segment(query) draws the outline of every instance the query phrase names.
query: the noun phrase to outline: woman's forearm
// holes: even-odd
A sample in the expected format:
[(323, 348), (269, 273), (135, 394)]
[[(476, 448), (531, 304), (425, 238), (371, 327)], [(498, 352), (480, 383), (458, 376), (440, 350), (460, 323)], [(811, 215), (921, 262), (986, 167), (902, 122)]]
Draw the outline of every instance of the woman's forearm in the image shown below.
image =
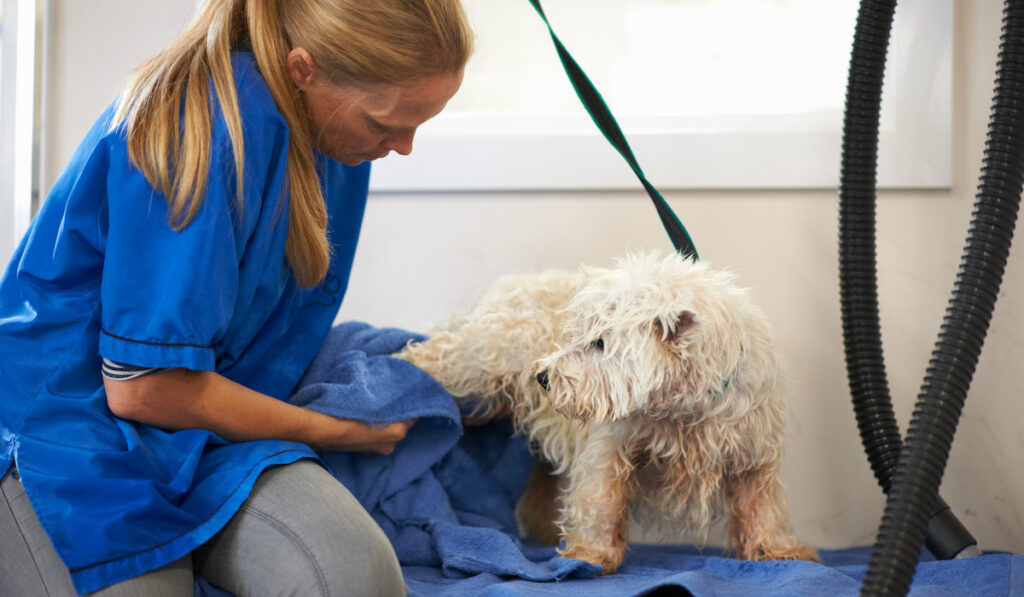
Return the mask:
[(210, 430), (230, 441), (244, 441), (262, 439), (277, 439), (301, 442), (319, 449), (342, 450), (362, 450), (388, 453), (403, 436), (409, 425), (398, 423), (379, 428), (355, 421), (340, 419), (290, 404), (250, 389), (214, 372), (175, 369), (166, 372), (125, 381), (104, 380), (108, 401), (112, 412), (118, 417), (172, 430), (195, 428)]

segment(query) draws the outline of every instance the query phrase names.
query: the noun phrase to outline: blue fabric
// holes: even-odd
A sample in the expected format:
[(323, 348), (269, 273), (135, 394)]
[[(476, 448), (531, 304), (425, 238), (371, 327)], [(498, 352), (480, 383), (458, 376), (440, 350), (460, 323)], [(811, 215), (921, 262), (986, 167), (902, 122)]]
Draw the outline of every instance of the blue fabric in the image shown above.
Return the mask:
[[(823, 564), (800, 562), (748, 562), (720, 556), (719, 550), (667, 545), (631, 545), (623, 564), (616, 575), (595, 576), (595, 566), (559, 557), (553, 547), (535, 547), (516, 538), (513, 505), (524, 489), (530, 465), (523, 438), (513, 436), (507, 421), (462, 430), (452, 398), (424, 372), (388, 355), (420, 337), (397, 329), (376, 329), (358, 322), (335, 326), (292, 400), (329, 414), (372, 422), (388, 422), (420, 418), (391, 456), (320, 453), (328, 468), (354, 493), (392, 540), (412, 595), (474, 596), (551, 595), (625, 596), (646, 594), (659, 587), (683, 587), (696, 596), (747, 595), (788, 597), (794, 595), (858, 595), (870, 548), (822, 551)], [(925, 597), (1024, 595), (1024, 555), (988, 554), (978, 558), (945, 562), (922, 562), (909, 595)], [(196, 585), (196, 595), (214, 597), (227, 595), (199, 579)]]
[[(403, 574), (413, 596), (475, 597), (568, 595), (586, 595), (590, 597), (620, 597), (646, 595), (657, 589), (676, 588), (671, 594), (684, 594), (683, 588), (695, 597), (749, 596), (768, 597), (814, 596), (853, 597), (859, 595), (871, 548), (859, 547), (841, 550), (821, 550), (822, 563), (800, 562), (748, 562), (720, 556), (715, 549), (699, 550), (693, 546), (632, 544), (617, 574), (590, 579), (568, 578), (559, 582), (541, 583), (483, 573), (453, 578), (437, 567), (404, 566)], [(926, 561), (919, 564), (908, 595), (912, 597), (1012, 597), (1024, 594), (1024, 555), (987, 554), (976, 558), (950, 561)]]
[(116, 419), (108, 410), (101, 375), (101, 358), (147, 367), (179, 367), (215, 371), (250, 388), (281, 399), (289, 396), (326, 337), (346, 287), (367, 197), (369, 164), (351, 168), (316, 155), (335, 253), (325, 282), (314, 289), (299, 289), (283, 255), (288, 229), (288, 195), (285, 181), (289, 134), (250, 53), (232, 56), (245, 142), (244, 205), (238, 210), (232, 146), (218, 106), (213, 120), (209, 182), (202, 206), (189, 226), (176, 232), (168, 222), (166, 201), (130, 162), (122, 129), (110, 130), (113, 109), (108, 109), (90, 130), (48, 196), (0, 280), (0, 472), (16, 459), (29, 498), (80, 592), (91, 591), (163, 565), (185, 555), (221, 529), (248, 494), (259, 472), (268, 466), (315, 456), (306, 445), (275, 441), (228, 443), (208, 431), (192, 430), (173, 433)]
[(332, 415), (374, 423), (388, 423), (416, 418), (417, 422), (390, 456), (335, 452), (318, 454), (327, 467), (357, 498), (386, 532), (403, 564), (444, 567), (454, 573), (483, 571), (538, 580), (554, 580), (575, 573), (594, 574), (592, 565), (522, 550), (515, 537), (516, 529), (512, 508), (524, 488), (525, 476), (518, 473), (529, 469), (529, 455), (521, 438), (512, 438), (508, 423), (475, 428), (462, 437), (460, 414), (452, 398), (433, 378), (411, 364), (389, 356), (410, 341), (423, 338), (394, 328), (377, 329), (354, 321), (334, 327), (290, 402)]

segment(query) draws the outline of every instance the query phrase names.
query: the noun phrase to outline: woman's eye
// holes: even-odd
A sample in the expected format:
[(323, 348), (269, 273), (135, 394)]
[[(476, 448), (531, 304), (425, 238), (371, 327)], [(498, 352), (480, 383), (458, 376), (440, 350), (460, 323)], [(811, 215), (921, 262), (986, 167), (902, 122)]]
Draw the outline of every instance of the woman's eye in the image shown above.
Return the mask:
[(591, 346), (596, 349), (600, 351), (604, 350), (604, 340), (599, 338), (591, 343)]

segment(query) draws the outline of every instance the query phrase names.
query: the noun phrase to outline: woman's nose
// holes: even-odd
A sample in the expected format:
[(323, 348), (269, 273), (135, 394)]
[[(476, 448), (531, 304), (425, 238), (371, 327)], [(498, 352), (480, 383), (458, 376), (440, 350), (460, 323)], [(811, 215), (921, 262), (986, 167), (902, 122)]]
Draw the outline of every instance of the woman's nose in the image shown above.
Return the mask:
[(415, 131), (405, 133), (396, 133), (387, 139), (385, 143), (386, 148), (403, 156), (408, 155), (412, 152)]

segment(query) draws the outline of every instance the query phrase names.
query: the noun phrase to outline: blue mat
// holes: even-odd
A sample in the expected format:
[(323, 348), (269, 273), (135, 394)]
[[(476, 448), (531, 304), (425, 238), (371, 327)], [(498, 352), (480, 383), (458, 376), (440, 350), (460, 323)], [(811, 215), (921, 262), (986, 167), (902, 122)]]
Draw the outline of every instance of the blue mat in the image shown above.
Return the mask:
[[(331, 415), (380, 423), (419, 418), (406, 437), (389, 456), (331, 452), (319, 454), (325, 465), (365, 506), (393, 543), (412, 595), (587, 595), (591, 597), (651, 594), (661, 588), (684, 588), (695, 596), (740, 595), (825, 595), (831, 597), (858, 594), (871, 548), (864, 547), (821, 552), (823, 562), (750, 562), (721, 557), (717, 550), (685, 546), (632, 544), (623, 565), (616, 575), (597, 576), (597, 566), (559, 557), (553, 547), (536, 547), (517, 538), (513, 508), (524, 487), (531, 463), (523, 438), (514, 436), (507, 421), (463, 429), (455, 402), (434, 380), (412, 365), (389, 356), (417, 336), (398, 329), (378, 329), (359, 322), (336, 325), (291, 401)], [(1023, 555), (989, 554), (976, 558), (946, 562), (924, 562), (918, 566), (910, 596), (995, 596), (1024, 595)], [(199, 580), (196, 595), (218, 597), (226, 594)]]
[[(867, 546), (840, 550), (821, 550), (822, 563), (800, 562), (747, 562), (719, 556), (716, 549), (699, 550), (693, 546), (631, 544), (623, 565), (615, 575), (586, 579), (570, 577), (557, 582), (541, 583), (483, 573), (461, 578), (450, 578), (437, 568), (405, 566), (403, 570), (412, 595), (475, 596), (562, 596), (613, 597), (666, 594), (702, 597), (734, 596), (783, 597), (806, 596), (842, 597), (859, 595), (871, 548)], [(1004, 597), (1024, 595), (1024, 555), (987, 554), (976, 558), (951, 561), (925, 561), (919, 564), (909, 594), (913, 597)]]

